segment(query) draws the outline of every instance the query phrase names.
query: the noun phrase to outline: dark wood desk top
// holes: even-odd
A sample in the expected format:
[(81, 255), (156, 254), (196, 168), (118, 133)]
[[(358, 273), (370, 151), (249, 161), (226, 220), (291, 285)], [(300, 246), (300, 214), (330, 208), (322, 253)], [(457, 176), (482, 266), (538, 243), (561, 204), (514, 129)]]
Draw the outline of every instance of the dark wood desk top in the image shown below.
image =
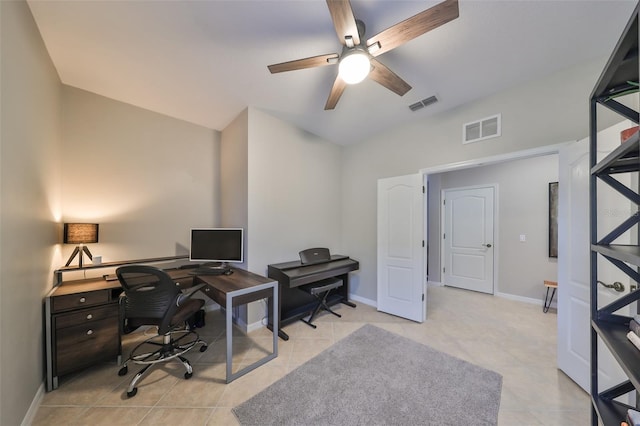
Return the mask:
[[(208, 285), (213, 294), (205, 293), (217, 303), (224, 307), (226, 303), (227, 294), (257, 286), (263, 284), (274, 282), (274, 280), (242, 269), (234, 269), (232, 274), (228, 275), (195, 275), (194, 285), (202, 283)], [(266, 289), (243, 295), (233, 297), (233, 307), (272, 296), (272, 289)]]
[[(77, 280), (65, 281), (53, 288), (49, 295), (61, 296), (66, 295), (102, 290), (116, 289), (121, 288), (120, 282), (116, 279), (114, 280), (110, 279), (108, 280), (102, 277), (96, 277), (94, 278), (90, 278)], [(193, 276), (188, 274), (188, 270), (175, 269), (166, 270), (174, 281), (184, 279), (193, 279)]]
[[(234, 268), (231, 275), (195, 275), (191, 269), (170, 269), (166, 270), (173, 280), (186, 290), (196, 284), (206, 284), (208, 290), (203, 292), (221, 306), (225, 307), (227, 294), (240, 290), (247, 289), (262, 284), (273, 282), (275, 280), (241, 269)], [(62, 282), (50, 292), (48, 296), (61, 296), (103, 290), (115, 290), (121, 287), (118, 280), (107, 280), (101, 277)], [(233, 300), (233, 307), (253, 301), (271, 297), (271, 290), (267, 289), (236, 297)]]

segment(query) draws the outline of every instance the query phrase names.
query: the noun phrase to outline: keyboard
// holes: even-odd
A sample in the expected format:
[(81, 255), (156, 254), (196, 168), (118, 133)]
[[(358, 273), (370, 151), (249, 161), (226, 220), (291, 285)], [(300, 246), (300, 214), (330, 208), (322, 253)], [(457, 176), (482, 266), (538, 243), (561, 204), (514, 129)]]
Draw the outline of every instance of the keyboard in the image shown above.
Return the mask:
[(192, 269), (189, 271), (191, 274), (198, 275), (221, 275), (225, 273), (228, 269), (218, 268), (203, 267), (200, 267)]

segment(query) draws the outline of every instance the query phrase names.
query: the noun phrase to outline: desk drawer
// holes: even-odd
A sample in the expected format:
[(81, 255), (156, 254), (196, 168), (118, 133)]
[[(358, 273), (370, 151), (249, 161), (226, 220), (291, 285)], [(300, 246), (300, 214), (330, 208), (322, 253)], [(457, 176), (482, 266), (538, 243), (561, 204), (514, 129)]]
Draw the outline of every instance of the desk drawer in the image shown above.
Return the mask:
[(114, 321), (117, 321), (118, 313), (118, 304), (114, 303), (112, 304), (79, 310), (63, 314), (58, 314), (55, 318), (55, 326), (56, 330), (72, 326), (85, 324), (106, 318), (115, 317)]
[(70, 309), (99, 304), (107, 303), (110, 299), (111, 291), (107, 289), (103, 290), (93, 291), (68, 295), (53, 297), (52, 304), (52, 312), (58, 312)]
[(119, 353), (119, 333), (118, 322), (116, 318), (109, 317), (99, 320), (57, 330), (56, 349), (56, 375), (62, 375), (85, 367), (102, 360), (111, 359), (115, 360)]

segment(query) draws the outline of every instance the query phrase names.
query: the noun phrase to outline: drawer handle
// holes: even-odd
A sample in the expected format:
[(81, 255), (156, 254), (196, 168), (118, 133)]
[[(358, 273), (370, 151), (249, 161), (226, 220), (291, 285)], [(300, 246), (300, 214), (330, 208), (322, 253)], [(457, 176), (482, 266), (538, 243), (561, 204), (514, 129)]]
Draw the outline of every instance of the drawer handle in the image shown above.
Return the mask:
[(93, 315), (92, 314), (88, 314), (86, 318), (87, 319), (89, 320), (93, 318)]
[(92, 335), (93, 334), (93, 330), (89, 329), (91, 330), (88, 330), (86, 334), (88, 335)]
[(86, 298), (84, 297), (82, 297), (79, 299), (80, 303), (84, 303), (86, 302)]

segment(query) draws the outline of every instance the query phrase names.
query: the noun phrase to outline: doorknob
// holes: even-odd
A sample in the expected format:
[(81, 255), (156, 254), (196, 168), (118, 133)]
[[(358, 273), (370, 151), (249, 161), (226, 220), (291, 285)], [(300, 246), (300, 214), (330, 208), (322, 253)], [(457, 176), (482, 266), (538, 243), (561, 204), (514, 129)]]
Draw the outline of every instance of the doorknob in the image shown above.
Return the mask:
[(612, 284), (607, 284), (603, 282), (598, 280), (597, 283), (602, 285), (607, 288), (611, 288), (618, 292), (623, 292), (625, 289), (625, 287), (623, 283), (617, 281)]
[(489, 248), (493, 247), (492, 246), (492, 244), (488, 243), (486, 244), (482, 244), (482, 246)]

